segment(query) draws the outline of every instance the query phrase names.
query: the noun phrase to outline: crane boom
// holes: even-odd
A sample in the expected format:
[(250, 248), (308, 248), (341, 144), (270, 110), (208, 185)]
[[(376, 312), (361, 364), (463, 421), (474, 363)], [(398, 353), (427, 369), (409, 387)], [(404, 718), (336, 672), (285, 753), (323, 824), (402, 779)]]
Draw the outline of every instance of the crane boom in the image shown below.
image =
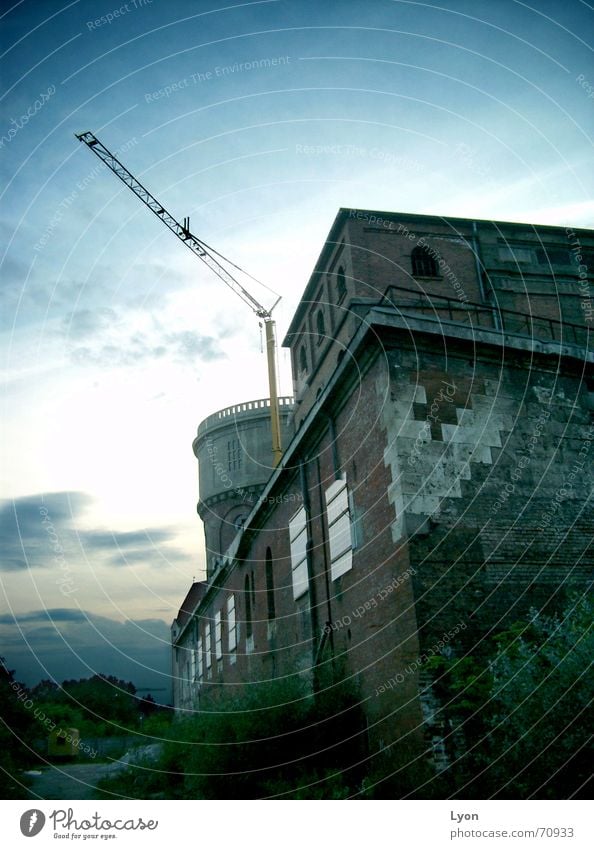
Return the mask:
[(256, 313), (260, 317), (265, 319), (270, 317), (271, 310), (267, 310), (250, 294), (211, 253), (215, 253), (201, 240), (190, 232), (188, 227), (179, 223), (168, 211), (99, 140), (91, 131), (75, 134), (80, 141), (84, 142), (94, 154), (109, 167), (112, 171), (168, 228)]
[[(265, 324), (270, 398), (273, 461), (276, 467), (282, 455), (276, 374), (275, 324), (271, 316), (272, 311), (280, 299), (269, 309), (260, 304), (212, 254), (221, 255), (189, 231), (189, 217), (182, 226), (168, 211), (100, 141), (91, 131), (74, 134), (78, 140), (84, 142), (87, 146), (169, 229), (233, 291), (240, 297)], [(239, 268), (228, 260), (224, 260), (231, 266)]]

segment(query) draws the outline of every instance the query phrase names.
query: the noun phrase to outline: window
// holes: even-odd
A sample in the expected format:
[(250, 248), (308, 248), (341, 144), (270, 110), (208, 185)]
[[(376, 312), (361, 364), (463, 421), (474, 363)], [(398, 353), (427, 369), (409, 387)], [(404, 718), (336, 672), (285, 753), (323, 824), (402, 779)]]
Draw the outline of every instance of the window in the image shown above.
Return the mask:
[(266, 551), (266, 560), (265, 564), (267, 595), (267, 612), (268, 620), (270, 621), (275, 619), (275, 605), (274, 582), (272, 556), (270, 547), (268, 547)]
[(305, 347), (303, 344), (300, 349), (299, 354), (298, 369), (299, 373), (303, 373), (307, 372), (307, 357)]
[(351, 515), (346, 478), (335, 481), (329, 486), (325, 493), (328, 521), (329, 539), (332, 579), (335, 580), (352, 568), (352, 554), (353, 544), (351, 530)]
[(246, 574), (244, 582), (245, 611), (246, 633), (246, 652), (248, 653), (254, 651), (253, 617), (254, 608), (253, 587), (253, 581), (250, 580), (250, 575)]
[(215, 613), (215, 656), (218, 661), (222, 660), (223, 651), (222, 650), (222, 614), (221, 609)]
[(291, 520), (289, 524), (289, 528), (292, 574), (293, 596), (295, 600), (308, 591), (308, 579), (306, 549), (307, 545), (307, 536), (306, 513), (305, 508), (301, 507)]
[(252, 612), (252, 608), (251, 591), (249, 575), (246, 574), (244, 582), (245, 612), (246, 626), (246, 636), (249, 640), (253, 633)]
[(202, 637), (199, 637), (197, 641), (197, 673), (198, 681), (201, 682), (203, 678), (204, 665), (203, 664), (203, 642)]
[(434, 252), (425, 245), (414, 247), (411, 255), (412, 265), (412, 274), (416, 277), (438, 277), (438, 267), (434, 256)]
[(232, 439), (227, 442), (228, 458), (228, 471), (238, 471), (241, 467), (241, 447), (238, 439)]
[(522, 264), (526, 263), (531, 264), (533, 261), (533, 252), (528, 248), (524, 248), (516, 246), (499, 247), (499, 260), (505, 262), (511, 261), (517, 264)]
[(338, 269), (336, 276), (336, 284), (337, 302), (340, 303), (346, 295), (347, 291), (345, 272), (344, 267), (341, 265)]
[(189, 677), (191, 682), (195, 681), (196, 673), (196, 655), (195, 651), (190, 651), (190, 672)]
[(318, 339), (318, 344), (321, 344), (326, 337), (325, 324), (323, 310), (319, 309), (316, 315), (316, 328)]
[(212, 656), (211, 631), (211, 626), (210, 622), (205, 625), (205, 636), (204, 638), (205, 642), (206, 664), (207, 676), (211, 678)]
[(536, 258), (538, 264), (550, 265), (571, 265), (570, 251), (566, 249), (549, 247), (545, 249), (541, 248), (536, 250)]
[(237, 646), (236, 618), (235, 603), (235, 597), (232, 593), (227, 600), (227, 625), (228, 645), (228, 649), (230, 653), (235, 651)]

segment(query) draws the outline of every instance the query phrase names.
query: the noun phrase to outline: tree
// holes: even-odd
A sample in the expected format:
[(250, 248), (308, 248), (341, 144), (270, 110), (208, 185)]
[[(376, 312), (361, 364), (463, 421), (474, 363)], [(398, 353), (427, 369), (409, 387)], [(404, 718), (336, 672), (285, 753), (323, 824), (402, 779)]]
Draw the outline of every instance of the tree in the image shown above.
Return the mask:
[(586, 597), (574, 596), (561, 616), (545, 616), (535, 611), (523, 630), (511, 629), (500, 636), (498, 652), (492, 664), (493, 680), (488, 724), (492, 760), (490, 779), (497, 796), (517, 798), (539, 797), (554, 798), (585, 795), (587, 783), (591, 776), (593, 727), (591, 710), (594, 699), (594, 682), (591, 675), (592, 658), (594, 654), (593, 605)]
[(38, 724), (34, 716), (27, 689), (24, 684), (14, 680), (14, 670), (8, 670), (4, 662), (4, 658), (0, 658), (0, 784), (2, 791), (2, 798), (22, 798), (25, 782), (18, 772), (38, 761), (33, 746), (33, 741), (39, 734)]
[(451, 766), (448, 771), (448, 795), (458, 794), (465, 798), (564, 798), (586, 796), (586, 784), (591, 777), (591, 750), (593, 735), (591, 708), (594, 698), (594, 682), (590, 673), (594, 651), (593, 604), (586, 596), (573, 594), (560, 615), (548, 615), (532, 609), (526, 620), (516, 622), (493, 639), (490, 650), (480, 657), (440, 658), (431, 663), (436, 676), (434, 687), (441, 703), (439, 714), (442, 726), (447, 729)]

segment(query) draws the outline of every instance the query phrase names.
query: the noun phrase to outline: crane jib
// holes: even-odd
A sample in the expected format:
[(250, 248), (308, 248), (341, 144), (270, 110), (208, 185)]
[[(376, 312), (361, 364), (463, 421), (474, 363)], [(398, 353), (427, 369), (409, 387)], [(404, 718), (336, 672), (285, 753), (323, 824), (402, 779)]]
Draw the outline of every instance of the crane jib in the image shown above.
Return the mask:
[(282, 455), (280, 432), (280, 419), (276, 381), (275, 333), (271, 313), (280, 299), (280, 295), (271, 309), (267, 309), (254, 298), (216, 258), (214, 253), (232, 267), (251, 277), (245, 272), (190, 232), (189, 227), (189, 218), (184, 219), (184, 225), (180, 224), (167, 210), (98, 139), (91, 131), (75, 134), (78, 140), (84, 142), (137, 197), (201, 260), (264, 321), (266, 328), (269, 381), (273, 461), (276, 466)]
[(107, 149), (93, 133), (88, 131), (80, 134), (75, 134), (78, 139), (86, 144), (135, 195), (191, 250), (234, 292), (260, 317), (266, 317), (271, 313), (254, 298), (224, 266), (216, 259), (199, 238), (190, 233), (175, 218), (140, 182), (117, 158), (112, 152)]

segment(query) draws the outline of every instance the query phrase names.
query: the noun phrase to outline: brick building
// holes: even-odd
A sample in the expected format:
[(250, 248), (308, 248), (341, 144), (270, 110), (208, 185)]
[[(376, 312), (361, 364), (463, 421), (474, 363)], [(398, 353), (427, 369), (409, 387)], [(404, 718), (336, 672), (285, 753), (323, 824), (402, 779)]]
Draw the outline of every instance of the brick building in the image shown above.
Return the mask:
[[(175, 707), (181, 711), (210, 706), (236, 692), (237, 685), (300, 674), (315, 691), (323, 672), (353, 680), (362, 696), (369, 753), (390, 752), (398, 742), (412, 752), (431, 751), (435, 764), (448, 757), (447, 730), (435, 716), (436, 698), (425, 661), (436, 654), (474, 651), (485, 635), (514, 621), (532, 606), (557, 607), (570, 587), (592, 579), (592, 518), (588, 508), (594, 452), (592, 354), (588, 344), (594, 313), (589, 287), (594, 276), (594, 232), (567, 228), (343, 209), (338, 214), (287, 333), (294, 376), (294, 406), (285, 400), (285, 451), (279, 467), (267, 471), (248, 496), (232, 452), (224, 461), (228, 485), (212, 475), (212, 455), (200, 455), (201, 516), (207, 516), (208, 580), (192, 590), (172, 628)], [(224, 502), (233, 505), (233, 515), (215, 507)], [(211, 417), (201, 427), (195, 449), (208, 428)]]

